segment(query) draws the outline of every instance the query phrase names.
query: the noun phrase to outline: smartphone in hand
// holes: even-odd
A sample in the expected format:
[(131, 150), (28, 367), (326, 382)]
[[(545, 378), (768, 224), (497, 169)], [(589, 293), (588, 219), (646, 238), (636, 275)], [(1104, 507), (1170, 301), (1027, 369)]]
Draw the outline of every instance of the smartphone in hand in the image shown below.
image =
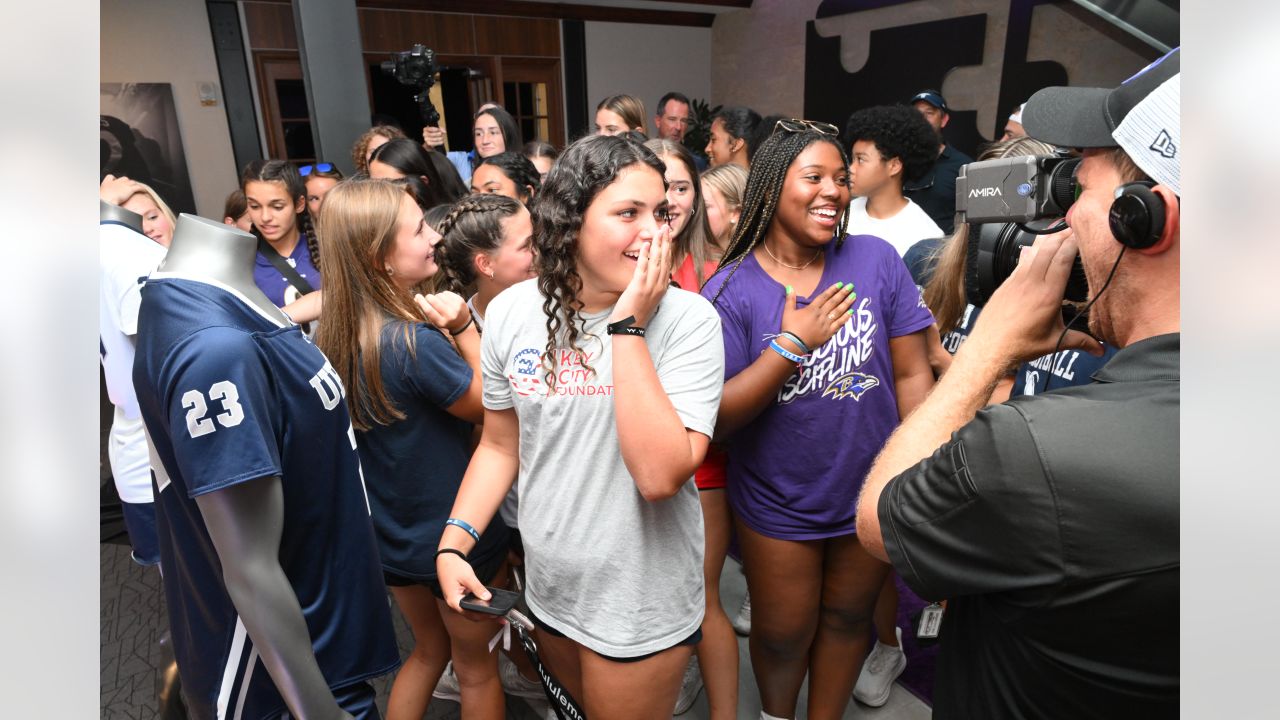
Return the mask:
[(498, 616), (503, 616), (514, 607), (519, 597), (519, 593), (503, 589), (485, 586), (491, 594), (491, 599), (487, 601), (479, 599), (472, 593), (467, 593), (462, 599), (460, 604), (463, 609)]

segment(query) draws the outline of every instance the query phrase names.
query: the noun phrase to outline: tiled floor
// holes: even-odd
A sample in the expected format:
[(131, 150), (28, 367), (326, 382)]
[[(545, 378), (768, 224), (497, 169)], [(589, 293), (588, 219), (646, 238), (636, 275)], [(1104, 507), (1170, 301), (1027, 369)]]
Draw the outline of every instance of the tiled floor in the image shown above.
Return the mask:
[[(158, 693), (161, 686), (161, 670), (171, 662), (160, 642), (168, 625), (157, 571), (141, 568), (131, 561), (127, 546), (105, 542), (101, 546), (101, 646), (100, 669), (102, 719), (107, 720), (150, 720), (159, 717)], [(924, 720), (932, 716), (929, 707), (901, 686), (895, 686), (888, 704), (875, 710), (851, 703), (843, 718), (875, 720)], [(759, 699), (751, 673), (746, 640), (740, 639), (740, 697), (738, 717), (747, 720), (758, 718), (760, 710)], [(738, 567), (729, 561), (722, 579), (722, 595), (726, 608), (737, 608), (745, 591), (745, 581)], [(508, 717), (524, 720), (543, 717), (546, 707), (531, 709), (523, 700), (511, 698), (508, 704)], [(436, 700), (425, 716), (432, 720), (450, 720), (460, 717), (457, 703)], [(402, 653), (406, 655), (412, 642), (410, 632), (397, 611), (393, 611)], [(708, 712), (705, 691), (681, 720), (706, 720)], [(384, 709), (391, 676), (377, 680), (380, 708)], [(805, 717), (804, 690), (797, 717)]]

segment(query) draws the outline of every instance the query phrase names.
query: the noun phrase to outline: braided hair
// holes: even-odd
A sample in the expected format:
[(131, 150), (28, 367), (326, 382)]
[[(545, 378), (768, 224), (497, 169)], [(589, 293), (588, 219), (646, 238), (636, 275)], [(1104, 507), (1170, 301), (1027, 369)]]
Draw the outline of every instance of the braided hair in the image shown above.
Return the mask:
[(505, 239), (501, 222), (521, 212), (522, 204), (501, 194), (472, 194), (455, 203), (446, 217), (434, 227), (444, 238), (437, 247), (435, 259), (444, 276), (444, 289), (466, 296), (474, 292), (476, 281), (475, 258), (478, 253), (490, 253), (500, 249)]
[[(799, 132), (777, 132), (761, 144), (751, 165), (739, 221), (716, 272), (732, 265), (730, 271), (711, 299), (713, 306), (747, 256), (765, 237), (773, 221), (788, 169), (800, 154), (810, 145), (816, 142), (826, 142), (837, 149), (845, 166), (849, 164), (848, 155), (836, 137), (811, 131)], [(842, 213), (833, 234), (837, 248), (843, 243), (848, 218), (847, 211)]]
[(549, 389), (553, 390), (555, 385), (555, 351), (562, 336), (569, 348), (576, 348), (580, 337), (582, 280), (578, 270), (579, 239), (586, 211), (599, 193), (616, 180), (624, 169), (638, 165), (648, 166), (663, 177), (666, 168), (652, 151), (639, 144), (620, 136), (589, 135), (578, 140), (567, 148), (545, 179), (542, 190), (532, 204), (538, 290), (542, 296), (548, 338), (542, 361)]
[[(320, 258), (319, 243), (314, 222), (306, 207), (305, 199), (306, 191), (305, 185), (296, 167), (287, 160), (264, 160), (260, 159), (247, 163), (241, 175), (241, 190), (246, 192), (249, 182), (281, 182), (290, 198), (295, 204), (302, 199), (302, 210), (298, 213), (297, 226), (302, 238), (305, 239), (311, 263), (318, 271), (320, 267)], [(251, 231), (258, 239), (264, 239), (256, 224)]]

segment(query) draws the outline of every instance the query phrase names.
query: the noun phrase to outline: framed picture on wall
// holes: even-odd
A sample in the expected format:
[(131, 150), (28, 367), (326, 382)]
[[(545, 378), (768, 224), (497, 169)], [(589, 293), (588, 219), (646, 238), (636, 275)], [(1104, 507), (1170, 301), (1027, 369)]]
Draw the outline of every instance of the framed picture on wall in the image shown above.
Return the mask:
[(100, 178), (106, 175), (125, 176), (151, 186), (176, 213), (196, 213), (194, 198), (177, 117), (172, 85), (167, 83), (102, 83), (100, 95)]

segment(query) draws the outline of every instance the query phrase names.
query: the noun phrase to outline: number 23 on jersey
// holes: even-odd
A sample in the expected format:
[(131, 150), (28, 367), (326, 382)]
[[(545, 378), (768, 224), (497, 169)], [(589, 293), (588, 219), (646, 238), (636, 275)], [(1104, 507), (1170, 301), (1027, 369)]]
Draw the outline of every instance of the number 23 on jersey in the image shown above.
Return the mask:
[(222, 411), (210, 418), (205, 417), (209, 406), (205, 394), (196, 389), (189, 390), (181, 396), (182, 407), (188, 410), (185, 417), (187, 428), (193, 439), (216, 431), (215, 419), (221, 427), (232, 427), (240, 424), (244, 418), (244, 412), (239, 400), (239, 391), (234, 383), (224, 380), (213, 384), (209, 389), (207, 394), (210, 401), (220, 401)]

